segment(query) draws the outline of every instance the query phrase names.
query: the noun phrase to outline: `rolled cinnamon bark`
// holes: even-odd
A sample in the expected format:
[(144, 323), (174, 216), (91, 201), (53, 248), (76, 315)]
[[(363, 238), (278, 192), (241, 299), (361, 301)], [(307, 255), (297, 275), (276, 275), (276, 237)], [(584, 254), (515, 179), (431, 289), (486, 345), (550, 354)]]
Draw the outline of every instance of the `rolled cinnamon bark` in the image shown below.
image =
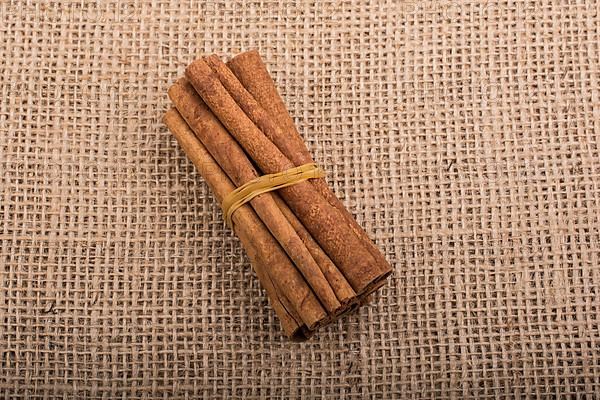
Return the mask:
[[(296, 215), (342, 272), (355, 291), (360, 294), (378, 283), (389, 274), (389, 268), (380, 265), (358, 234), (353, 230), (340, 210), (333, 206), (316, 191), (313, 185), (307, 182), (303, 182), (278, 190)], [(211, 110), (264, 173), (276, 173), (294, 167), (293, 163), (275, 146), (236, 103), (209, 65), (203, 59), (198, 59), (186, 68), (186, 76)]]
[(278, 195), (273, 195), (277, 204), (290, 223), (294, 228), (308, 249), (326, 277), (335, 293), (338, 299), (342, 305), (346, 305), (351, 302), (358, 301), (356, 294), (344, 276), (319, 245), (301, 222)]
[[(174, 84), (169, 90), (169, 96), (182, 116), (227, 175), (239, 186), (257, 177), (258, 174), (242, 149), (229, 134), (197, 94), (192, 86), (184, 78)], [(255, 197), (250, 203), (256, 212), (298, 268), (328, 312), (334, 315), (342, 311), (343, 305), (338, 299), (333, 288), (301, 238), (274, 201), (271, 192)]]
[[(235, 82), (229, 77), (221, 78), (228, 73), (219, 65), (219, 77), (240, 106), (261, 129), (296, 166), (314, 162), (305, 142), (300, 135), (277, 88), (258, 52), (254, 50), (241, 53), (230, 60), (227, 64), (247, 92), (235, 87)], [(391, 272), (391, 267), (383, 255), (329, 187), (324, 178), (310, 180), (318, 192), (333, 206), (342, 212), (346, 220), (365, 245), (380, 264), (382, 271)], [(218, 64), (218, 57), (209, 56), (211, 66)], [(256, 107), (255, 103), (259, 103), (260, 107)]]
[[(233, 216), (234, 230), (245, 248), (259, 278), (269, 297), (286, 333), (291, 337), (299, 338), (308, 330), (313, 330), (329, 321), (328, 316), (311, 289), (266, 227), (256, 215), (250, 206), (246, 205), (239, 208)], [(219, 202), (235, 187), (217, 163), (194, 134), (177, 110), (171, 109), (165, 114), (164, 121), (178, 141), (187, 155), (207, 182)]]
[(280, 295), (280, 291), (273, 283), (268, 273), (268, 269), (263, 263), (263, 259), (251, 242), (245, 242), (243, 246), (250, 261), (251, 265), (255, 272), (262, 286), (265, 290), (270, 303), (278, 317), (282, 328), (287, 336), (294, 341), (303, 341), (307, 339), (306, 331), (309, 331), (299, 315), (295, 311), (285, 296)]
[[(280, 128), (272, 123), (271, 119), (264, 109), (256, 101), (252, 96), (241, 84), (230, 69), (215, 54), (205, 58), (206, 63), (210, 66), (219, 78), (224, 86), (236, 101), (249, 116), (265, 134), (270, 140), (284, 136), (276, 131)], [(278, 195), (274, 195), (276, 202), (307, 247), (332, 287), (339, 301), (344, 304), (352, 300), (357, 295), (343, 275), (306, 229), (301, 222)]]

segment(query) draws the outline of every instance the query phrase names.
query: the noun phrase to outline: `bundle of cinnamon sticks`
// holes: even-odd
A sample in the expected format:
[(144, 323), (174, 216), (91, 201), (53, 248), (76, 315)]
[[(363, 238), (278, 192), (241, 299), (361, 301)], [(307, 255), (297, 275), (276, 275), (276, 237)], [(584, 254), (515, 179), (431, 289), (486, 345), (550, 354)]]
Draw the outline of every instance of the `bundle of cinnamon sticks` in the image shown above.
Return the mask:
[[(381, 287), (391, 271), (390, 265), (321, 177), (300, 182), (278, 190), (258, 195), (235, 211), (231, 217), (233, 230), (238, 236), (262, 285), (265, 290), (286, 334), (294, 340), (302, 340), (311, 336), (316, 329), (334, 320), (363, 303), (369, 294)], [(292, 120), (263, 61), (255, 50), (236, 55), (226, 64), (216, 55), (197, 59), (186, 68), (185, 73), (169, 90), (169, 97), (175, 106), (165, 114), (164, 121), (183, 149), (211, 188), (220, 204), (236, 188), (263, 175), (279, 173), (314, 161)]]

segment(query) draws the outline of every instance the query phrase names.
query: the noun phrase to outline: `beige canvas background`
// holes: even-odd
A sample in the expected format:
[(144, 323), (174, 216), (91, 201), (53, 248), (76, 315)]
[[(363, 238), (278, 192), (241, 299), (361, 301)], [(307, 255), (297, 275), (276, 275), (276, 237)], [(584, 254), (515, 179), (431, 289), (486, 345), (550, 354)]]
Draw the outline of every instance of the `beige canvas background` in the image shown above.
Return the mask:
[[(600, 133), (599, 5), (593, 1), (474, 1), (468, 2), (318, 1), (4, 1), (0, 3), (0, 392), (3, 397), (126, 398), (511, 398), (600, 397), (599, 264), (600, 162), (598, 144)], [(260, 49), (317, 161), (327, 170), (329, 182), (393, 264), (396, 273), (371, 304), (300, 345), (285, 340), (237, 240), (229, 233), (209, 191), (160, 121), (169, 104), (165, 91), (194, 57), (211, 52), (226, 56), (251, 48)]]

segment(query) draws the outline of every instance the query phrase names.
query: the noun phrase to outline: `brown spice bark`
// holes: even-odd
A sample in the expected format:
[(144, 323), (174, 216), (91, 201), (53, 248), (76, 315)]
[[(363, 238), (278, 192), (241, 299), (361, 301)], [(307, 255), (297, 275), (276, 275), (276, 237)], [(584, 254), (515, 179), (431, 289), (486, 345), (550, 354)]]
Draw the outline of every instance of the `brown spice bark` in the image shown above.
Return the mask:
[[(246, 205), (239, 208), (233, 216), (235, 232), (246, 249), (263, 287), (266, 289), (284, 329), (289, 336), (297, 338), (307, 330), (312, 330), (328, 321), (328, 316), (311, 289), (266, 227), (256, 215), (250, 206)], [(219, 202), (230, 192), (236, 188), (207, 150), (197, 138), (180, 114), (174, 109), (170, 109), (163, 119), (187, 155), (207, 182)]]
[[(211, 67), (223, 85), (255, 124), (260, 128), (271, 141), (284, 136), (276, 130), (280, 128), (273, 123), (270, 117), (245, 88), (241, 84), (233, 73), (219, 57), (214, 54), (205, 58), (206, 63)], [(275, 199), (280, 208), (303, 241), (331, 285), (334, 290), (339, 301), (343, 304), (352, 301), (356, 294), (343, 275), (302, 224), (280, 197), (275, 195)]]
[(352, 288), (344, 276), (319, 245), (297, 217), (282, 199), (277, 195), (273, 195), (277, 204), (290, 223), (294, 228), (308, 249), (326, 277), (341, 304), (346, 305), (357, 300), (356, 292)]
[[(257, 51), (253, 50), (239, 54), (231, 60), (227, 64), (247, 92), (245, 93), (239, 88), (234, 88), (231, 77), (225, 78), (225, 85), (241, 107), (249, 116), (296, 166), (314, 162), (305, 142), (300, 135), (265, 65)], [(333, 206), (342, 212), (346, 220), (354, 231), (361, 239), (370, 252), (378, 261), (382, 270), (387, 274), (391, 272), (391, 267), (383, 255), (329, 187), (323, 178), (310, 181), (322, 196)], [(217, 64), (214, 56), (209, 56), (211, 65)], [(259, 103), (261, 111), (257, 111), (255, 103)], [(219, 67), (222, 75), (224, 75), (223, 68)]]
[[(360, 236), (351, 228), (342, 212), (323, 198), (309, 182), (303, 182), (284, 188), (279, 191), (290, 207), (343, 273), (356, 292), (360, 294), (379, 282), (389, 273), (388, 269), (380, 265)], [(237, 104), (208, 64), (200, 58), (186, 68), (186, 76), (211, 110), (237, 141), (257, 164), (264, 173), (273, 173), (280, 172), (295, 166), (263, 133)]]
[[(169, 90), (169, 96), (185, 120), (225, 172), (238, 187), (259, 176), (242, 149), (229, 134), (187, 81), (183, 79), (175, 83)], [(338, 314), (343, 308), (331, 285), (302, 239), (275, 202), (271, 193), (267, 193), (256, 197), (250, 202), (256, 212), (298, 268), (328, 312), (332, 314)]]

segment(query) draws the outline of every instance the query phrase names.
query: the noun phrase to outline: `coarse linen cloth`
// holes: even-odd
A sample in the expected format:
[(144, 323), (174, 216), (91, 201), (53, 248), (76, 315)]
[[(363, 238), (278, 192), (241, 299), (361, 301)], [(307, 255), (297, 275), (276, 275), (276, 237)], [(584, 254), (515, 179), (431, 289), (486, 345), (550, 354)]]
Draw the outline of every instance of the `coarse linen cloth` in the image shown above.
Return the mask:
[[(0, 9), (0, 395), (9, 398), (170, 398), (511, 398), (600, 397), (599, 289), (600, 133), (599, 4), (594, 1), (252, 1), (23, 1), (3, 0)], [(290, 343), (283, 334), (238, 241), (226, 227), (212, 194), (160, 120), (170, 105), (166, 91), (194, 58), (215, 52), (225, 58), (252, 48), (259, 49), (318, 164), (327, 171), (327, 180), (393, 265), (395, 273), (369, 306), (323, 330), (305, 344)]]

